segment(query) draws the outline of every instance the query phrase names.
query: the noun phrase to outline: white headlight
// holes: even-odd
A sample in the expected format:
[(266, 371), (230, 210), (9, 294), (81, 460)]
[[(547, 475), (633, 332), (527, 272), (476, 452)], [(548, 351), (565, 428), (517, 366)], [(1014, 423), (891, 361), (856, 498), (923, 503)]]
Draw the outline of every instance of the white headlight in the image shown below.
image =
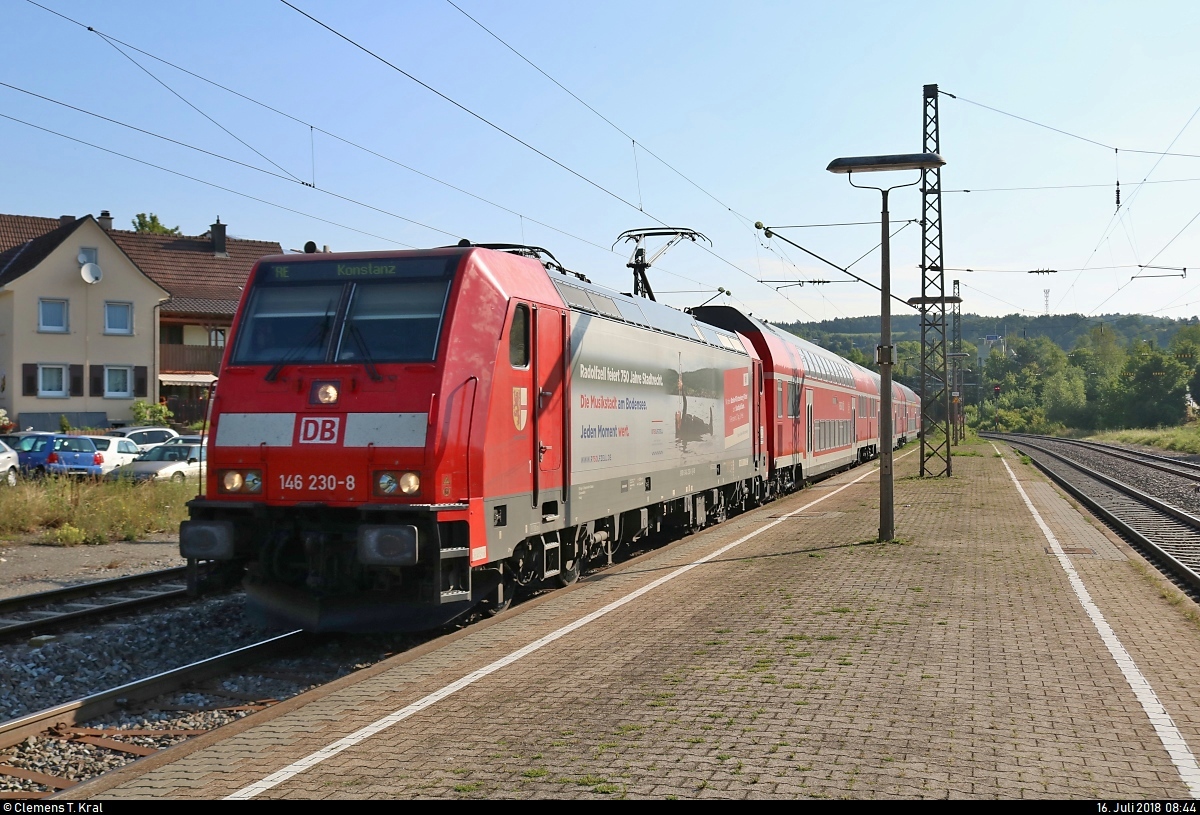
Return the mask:
[(400, 475), (399, 484), (401, 492), (406, 495), (414, 495), (420, 490), (420, 478), (418, 474), (414, 472), (407, 472)]
[(339, 394), (336, 385), (330, 383), (326, 383), (319, 386), (317, 393), (317, 400), (323, 404), (333, 404), (337, 402)]

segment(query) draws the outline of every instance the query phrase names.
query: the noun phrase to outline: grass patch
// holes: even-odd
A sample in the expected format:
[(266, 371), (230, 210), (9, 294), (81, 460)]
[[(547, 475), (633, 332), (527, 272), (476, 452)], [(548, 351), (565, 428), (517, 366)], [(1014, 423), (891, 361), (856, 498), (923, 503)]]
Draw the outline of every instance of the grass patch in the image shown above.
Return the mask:
[[(1159, 574), (1151, 569), (1144, 562), (1130, 559), (1129, 563), (1140, 575), (1158, 591), (1160, 597), (1166, 601), (1169, 605), (1179, 607), (1184, 604), (1185, 596), (1169, 583), (1163, 580)], [(1186, 607), (1181, 609), (1185, 617), (1196, 627), (1200, 627), (1200, 615), (1192, 607)]]
[(122, 540), (138, 540), (155, 533), (177, 531), (181, 521), (187, 518), (186, 502), (196, 496), (196, 484), (148, 483), (139, 485), (123, 482), (82, 481), (68, 478), (47, 478), (20, 482), (15, 488), (0, 490), (0, 537), (36, 536), (43, 544), (65, 546), (102, 544)]
[(1086, 437), (1091, 440), (1140, 445), (1171, 451), (1192, 454), (1200, 454), (1200, 424), (1193, 423), (1185, 426), (1156, 429), (1136, 429), (1108, 432)]

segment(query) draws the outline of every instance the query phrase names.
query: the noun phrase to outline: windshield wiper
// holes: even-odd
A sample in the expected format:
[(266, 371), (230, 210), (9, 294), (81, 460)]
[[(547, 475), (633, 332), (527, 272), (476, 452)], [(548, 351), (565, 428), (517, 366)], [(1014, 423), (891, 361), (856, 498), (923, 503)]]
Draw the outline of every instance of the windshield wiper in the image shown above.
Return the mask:
[(350, 321), (349, 326), (351, 334), (359, 348), (363, 356), (363, 363), (371, 379), (376, 382), (382, 381), (383, 377), (378, 371), (374, 363), (361, 332), (357, 325)]
[(316, 344), (321, 339), (327, 336), (330, 321), (329, 310), (332, 301), (326, 305), (326, 317), (321, 323), (313, 325), (310, 329), (301, 345), (295, 348), (269, 370), (265, 377), (266, 381), (271, 382), (275, 381), (284, 367), (294, 361)]

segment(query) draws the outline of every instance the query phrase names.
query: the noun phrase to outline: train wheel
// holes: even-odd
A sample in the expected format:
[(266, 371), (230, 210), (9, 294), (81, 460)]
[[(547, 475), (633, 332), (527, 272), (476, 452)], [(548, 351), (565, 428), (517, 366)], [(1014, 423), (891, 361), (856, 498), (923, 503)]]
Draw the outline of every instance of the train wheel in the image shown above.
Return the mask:
[(580, 575), (582, 562), (582, 558), (578, 552), (571, 560), (563, 562), (559, 574), (554, 579), (558, 587), (566, 587), (575, 583), (578, 579)]
[(555, 578), (555, 585), (559, 587), (566, 587), (575, 583), (579, 578), (583, 564), (593, 543), (593, 524), (589, 523), (577, 527), (575, 531), (573, 549), (569, 559), (564, 551), (560, 572)]
[(480, 603), (480, 608), (487, 617), (495, 616), (507, 610), (511, 605), (516, 588), (516, 584), (509, 569), (504, 569), (499, 583), (494, 591)]

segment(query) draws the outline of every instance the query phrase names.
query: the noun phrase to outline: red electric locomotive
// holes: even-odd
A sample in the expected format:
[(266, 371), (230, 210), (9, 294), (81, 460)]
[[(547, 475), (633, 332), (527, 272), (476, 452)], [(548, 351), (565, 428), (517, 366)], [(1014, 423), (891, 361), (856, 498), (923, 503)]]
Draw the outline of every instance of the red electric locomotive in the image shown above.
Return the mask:
[(762, 364), (738, 337), (657, 303), (605, 291), (579, 278), (549, 273), (538, 260), (508, 252), (468, 246), (415, 252), (293, 255), (264, 258), (252, 270), (229, 341), (212, 409), (206, 497), (194, 500), (181, 530), (181, 552), (190, 562), (213, 561), (245, 566), (248, 597), (269, 618), (319, 631), (431, 628), (479, 604), (502, 609), (517, 586), (539, 581), (573, 582), (583, 561), (664, 527), (700, 527), (757, 498), (767, 468), (761, 424)]
[[(263, 258), (252, 271), (231, 333), (211, 413), (206, 496), (194, 500), (180, 533), (181, 553), (193, 566), (204, 561), (242, 571), (250, 605), (270, 621), (320, 631), (414, 630), (436, 627), (480, 605), (491, 612), (505, 608), (520, 585), (573, 583), (586, 559), (610, 557), (616, 547), (664, 529), (697, 529), (826, 471), (860, 462), (876, 454), (878, 377), (802, 340), (727, 308), (697, 309), (697, 316), (598, 287), (521, 247), (464, 246), (413, 252), (290, 255)], [(898, 405), (916, 396), (897, 385)]]

